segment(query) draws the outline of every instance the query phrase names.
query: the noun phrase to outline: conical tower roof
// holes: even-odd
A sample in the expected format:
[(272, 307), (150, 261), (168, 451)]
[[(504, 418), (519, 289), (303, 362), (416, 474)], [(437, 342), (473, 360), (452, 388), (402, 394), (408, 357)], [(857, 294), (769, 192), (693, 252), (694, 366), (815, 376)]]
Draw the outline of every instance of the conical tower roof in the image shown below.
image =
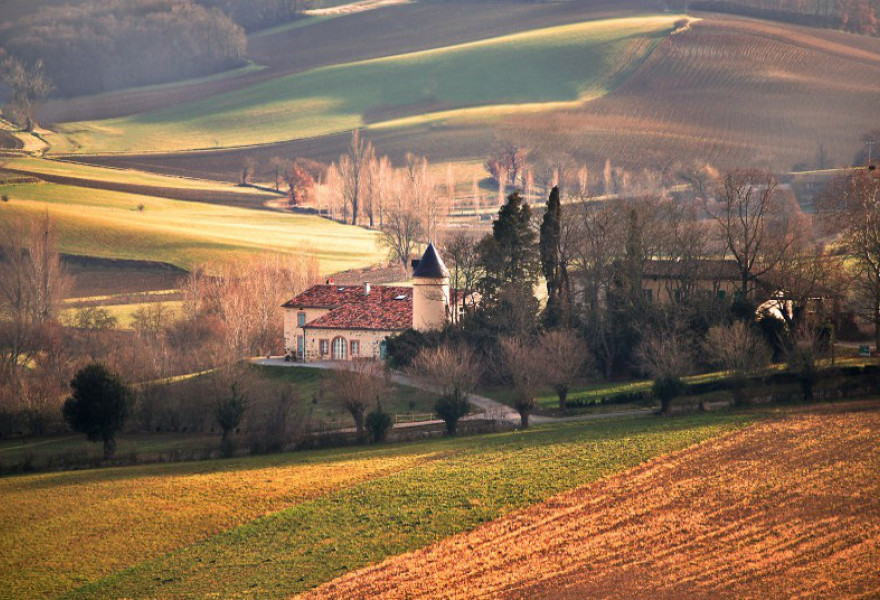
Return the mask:
[(433, 243), (429, 243), (427, 248), (415, 269), (413, 273), (413, 278), (428, 278), (439, 279), (448, 277), (448, 271)]

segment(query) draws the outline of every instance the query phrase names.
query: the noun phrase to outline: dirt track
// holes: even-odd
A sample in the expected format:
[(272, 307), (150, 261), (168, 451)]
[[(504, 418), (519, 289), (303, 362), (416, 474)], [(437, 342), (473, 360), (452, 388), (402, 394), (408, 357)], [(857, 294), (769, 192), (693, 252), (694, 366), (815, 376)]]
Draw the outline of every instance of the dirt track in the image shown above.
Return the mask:
[(851, 598), (880, 596), (880, 409), (875, 403), (870, 410), (797, 415), (762, 423), (555, 498), (471, 532), (332, 581), (301, 598), (795, 598)]

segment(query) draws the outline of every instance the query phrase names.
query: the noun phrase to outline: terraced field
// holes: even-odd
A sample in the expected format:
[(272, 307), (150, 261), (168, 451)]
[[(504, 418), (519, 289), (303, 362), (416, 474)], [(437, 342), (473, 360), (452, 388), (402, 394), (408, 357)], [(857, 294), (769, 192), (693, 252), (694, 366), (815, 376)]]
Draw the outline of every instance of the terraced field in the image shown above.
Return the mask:
[(873, 597), (880, 588), (880, 485), (880, 414), (875, 407), (867, 412), (791, 416), (752, 427), (571, 492), (430, 547), (339, 578), (299, 598), (561, 598), (840, 598)]

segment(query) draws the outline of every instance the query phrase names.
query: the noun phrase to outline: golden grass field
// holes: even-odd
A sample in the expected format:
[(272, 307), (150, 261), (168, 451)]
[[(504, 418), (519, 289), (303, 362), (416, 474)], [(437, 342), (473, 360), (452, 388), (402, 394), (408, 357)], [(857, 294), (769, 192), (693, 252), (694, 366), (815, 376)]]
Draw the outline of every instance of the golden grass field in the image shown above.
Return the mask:
[(562, 495), (430, 547), (339, 578), (299, 598), (622, 598), (866, 598), (875, 596), (880, 588), (880, 411), (875, 401), (845, 412), (834, 409), (812, 414), (789, 414), (704, 443)]
[(54, 597), (92, 580), (268, 514), (355, 483), (408, 468), (430, 458), (430, 454), (384, 455), (382, 451), (363, 453), (347, 460), (302, 461), (291, 455), (227, 461), (61, 473), (0, 479), (0, 495), (3, 499), (0, 514), (0, 584), (4, 598)]
[(229, 262), (268, 252), (297, 253), (317, 258), (321, 274), (376, 264), (386, 257), (376, 244), (377, 234), (368, 230), (339, 224), (317, 216), (292, 214), (162, 198), (144, 195), (47, 183), (0, 186), (0, 192), (11, 199), (0, 207), (4, 217), (31, 217), (48, 213), (58, 231), (60, 250), (66, 253), (99, 257), (165, 262), (186, 269), (202, 264)]
[[(541, 426), (528, 431), (432, 440), (389, 446), (345, 448), (233, 459), (0, 478), (0, 589), (17, 599), (63, 596), (71, 598), (154, 598), (218, 596), (225, 598), (287, 598), (351, 571), (436, 542), (567, 490), (637, 465), (649, 459), (744, 426), (752, 417), (716, 414), (670, 420), (647, 417)], [(23, 453), (17, 444), (0, 448), (0, 461), (6, 452)], [(139, 441), (145, 453), (148, 438)]]

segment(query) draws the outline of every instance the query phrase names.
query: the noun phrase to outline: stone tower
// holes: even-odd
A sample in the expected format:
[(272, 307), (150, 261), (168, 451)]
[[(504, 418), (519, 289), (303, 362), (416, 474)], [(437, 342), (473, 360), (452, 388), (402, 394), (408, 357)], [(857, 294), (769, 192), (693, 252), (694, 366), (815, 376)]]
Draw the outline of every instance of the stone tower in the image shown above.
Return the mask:
[(429, 243), (425, 253), (415, 266), (413, 274), (413, 329), (420, 331), (424, 331), (440, 329), (445, 325), (449, 308), (450, 296), (448, 272), (433, 243)]

